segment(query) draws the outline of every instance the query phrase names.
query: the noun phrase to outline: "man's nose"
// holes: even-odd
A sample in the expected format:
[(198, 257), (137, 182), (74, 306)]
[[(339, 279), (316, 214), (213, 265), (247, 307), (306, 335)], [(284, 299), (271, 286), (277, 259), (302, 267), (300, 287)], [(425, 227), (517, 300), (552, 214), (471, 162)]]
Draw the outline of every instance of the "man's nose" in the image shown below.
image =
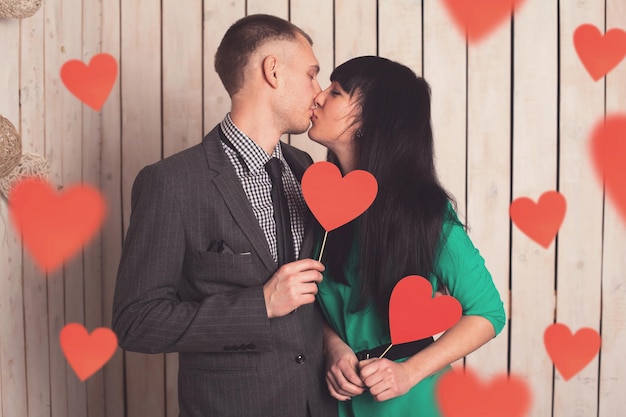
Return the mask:
[(324, 90), (320, 90), (316, 95), (314, 98), (314, 103), (316, 106), (317, 107), (321, 107), (324, 103)]

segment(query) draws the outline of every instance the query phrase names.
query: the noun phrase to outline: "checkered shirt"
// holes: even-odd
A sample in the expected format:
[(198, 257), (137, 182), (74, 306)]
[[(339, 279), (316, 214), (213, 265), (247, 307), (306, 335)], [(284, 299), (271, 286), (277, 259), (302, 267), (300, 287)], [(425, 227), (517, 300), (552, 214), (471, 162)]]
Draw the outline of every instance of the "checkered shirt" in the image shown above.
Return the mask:
[(269, 175), (263, 167), (272, 157), (276, 157), (281, 161), (283, 168), (282, 180), (288, 201), (292, 233), (294, 241), (294, 255), (298, 258), (303, 237), (306, 219), (306, 204), (302, 195), (301, 187), (283, 156), (279, 142), (270, 156), (250, 138), (237, 128), (228, 113), (221, 123), (221, 127), (226, 137), (232, 144), (236, 151), (226, 144), (222, 143), (224, 150), (234, 167), (237, 175), (250, 202), (254, 213), (264, 233), (274, 260), (277, 261), (276, 231), (271, 195), (272, 183)]

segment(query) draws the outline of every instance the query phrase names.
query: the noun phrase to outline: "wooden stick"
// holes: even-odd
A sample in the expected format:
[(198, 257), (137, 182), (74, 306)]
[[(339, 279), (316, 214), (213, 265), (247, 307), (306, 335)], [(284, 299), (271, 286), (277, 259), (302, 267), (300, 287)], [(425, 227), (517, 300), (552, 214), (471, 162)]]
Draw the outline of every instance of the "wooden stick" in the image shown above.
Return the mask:
[(393, 343), (391, 343), (388, 347), (379, 357), (379, 358), (383, 358), (386, 353), (390, 350), (393, 345)]
[(322, 257), (323, 253), (327, 238), (328, 234), (328, 231), (325, 231), (325, 233), (319, 256), (318, 261), (321, 262)]

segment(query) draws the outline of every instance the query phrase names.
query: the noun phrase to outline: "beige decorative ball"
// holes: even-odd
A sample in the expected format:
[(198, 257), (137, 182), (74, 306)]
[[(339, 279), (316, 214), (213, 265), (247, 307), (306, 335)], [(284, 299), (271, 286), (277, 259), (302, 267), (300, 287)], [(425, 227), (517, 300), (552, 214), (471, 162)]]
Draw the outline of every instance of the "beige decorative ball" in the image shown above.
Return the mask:
[(37, 154), (31, 153), (23, 154), (19, 163), (16, 168), (11, 171), (8, 176), (0, 177), (0, 192), (4, 197), (8, 199), (9, 192), (14, 185), (19, 181), (26, 178), (36, 177), (47, 180), (49, 176), (49, 166), (45, 158)]
[(0, 178), (7, 175), (19, 164), (22, 153), (22, 146), (21, 139), (13, 124), (7, 119), (0, 115)]
[(0, 0), (0, 18), (9, 18), (20, 19), (29, 17), (33, 15), (38, 11), (42, 4), (43, 0)]

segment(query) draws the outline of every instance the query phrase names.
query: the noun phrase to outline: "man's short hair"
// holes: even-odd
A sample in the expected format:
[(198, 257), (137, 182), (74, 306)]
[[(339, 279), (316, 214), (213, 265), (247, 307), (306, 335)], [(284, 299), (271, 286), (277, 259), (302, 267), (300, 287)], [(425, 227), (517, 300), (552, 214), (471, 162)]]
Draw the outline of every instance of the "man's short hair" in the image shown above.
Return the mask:
[(313, 43), (309, 35), (295, 25), (283, 19), (274, 16), (262, 14), (253, 14), (240, 19), (229, 28), (223, 38), (217, 50), (215, 57), (215, 69), (228, 93), (231, 97), (242, 88), (244, 79), (244, 70), (248, 63), (251, 54), (266, 42), (280, 40), (295, 40), (298, 33), (304, 36), (312, 46)]

